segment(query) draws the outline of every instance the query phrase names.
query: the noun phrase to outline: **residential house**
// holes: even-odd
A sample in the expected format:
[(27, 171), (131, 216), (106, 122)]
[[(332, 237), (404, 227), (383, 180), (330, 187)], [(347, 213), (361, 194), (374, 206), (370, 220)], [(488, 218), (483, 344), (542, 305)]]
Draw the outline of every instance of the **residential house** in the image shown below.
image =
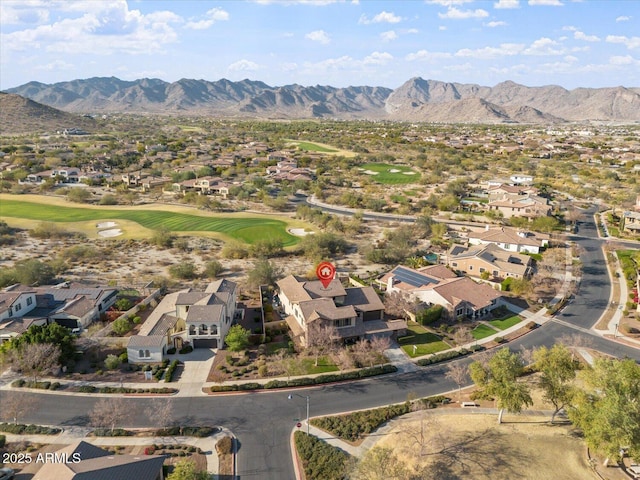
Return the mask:
[(317, 322), (323, 326), (333, 326), (342, 340), (352, 340), (382, 336), (391, 336), (397, 334), (403, 334), (406, 329), (406, 322), (402, 320), (384, 321), (384, 305), (372, 287), (356, 287), (344, 288), (339, 280), (335, 279), (325, 288), (319, 280), (307, 281), (293, 275), (289, 276), (277, 282), (280, 300), (284, 311), (288, 316), (286, 320), (292, 331), (294, 341), (307, 346), (309, 328)]
[(468, 247), (460, 245), (454, 245), (450, 248), (445, 257), (446, 265), (456, 271), (470, 276), (489, 279), (522, 278), (529, 277), (532, 272), (532, 260), (530, 256), (504, 250), (494, 243)]
[(185, 341), (190, 341), (194, 348), (221, 348), (225, 337), (236, 315), (237, 291), (237, 284), (224, 278), (210, 283), (203, 293), (187, 289), (166, 295), (147, 319), (137, 335), (130, 338), (127, 347), (129, 363), (152, 363), (162, 361), (163, 356), (169, 347), (181, 348)]
[(470, 245), (481, 245), (494, 244), (505, 250), (513, 252), (528, 253), (538, 254), (541, 250), (549, 245), (550, 236), (545, 234), (525, 231), (516, 229), (509, 227), (496, 227), (492, 228), (487, 225), (485, 230), (480, 232), (470, 232), (467, 237)]
[(536, 195), (540, 192), (536, 187), (521, 185), (510, 185), (501, 183), (497, 185), (490, 185), (487, 191), (489, 202), (503, 199), (507, 195), (520, 195), (524, 196), (529, 195)]
[(626, 211), (622, 214), (620, 226), (623, 231), (637, 234), (640, 233), (640, 212), (630, 211)]
[(403, 266), (398, 266), (377, 280), (382, 289), (389, 293), (396, 292), (428, 305), (442, 305), (451, 317), (457, 317), (462, 315), (472, 318), (481, 318), (497, 307), (503, 304), (502, 295), (485, 283), (477, 283), (467, 277), (460, 277), (443, 265), (435, 265), (416, 269)]
[(525, 217), (530, 219), (542, 216), (547, 216), (551, 214), (551, 207), (548, 203), (548, 199), (535, 195), (529, 194), (525, 195), (513, 194), (506, 194), (497, 199), (491, 201), (491, 196), (487, 206), (489, 210), (501, 212), (504, 218), (509, 218), (517, 216)]
[[(18, 284), (6, 288), (0, 292), (0, 319), (12, 317), (26, 317), (32, 319), (46, 319), (46, 323), (55, 322), (72, 329), (79, 328), (85, 328), (100, 317), (115, 302), (118, 290), (114, 288), (97, 286), (93, 287), (67, 282), (54, 286), (29, 287)], [(4, 299), (6, 308), (3, 314), (1, 299)]]
[(179, 292), (167, 294), (155, 308), (144, 322), (137, 335), (130, 337), (127, 346), (128, 362), (133, 363), (160, 363), (168, 348), (172, 346), (178, 349), (182, 347), (183, 338), (179, 333), (186, 331), (185, 322), (176, 315), (176, 303), (180, 294), (190, 290), (183, 290)]
[(207, 176), (199, 178), (186, 180), (179, 183), (173, 183), (173, 190), (182, 193), (193, 191), (203, 195), (220, 195), (225, 198), (226, 198), (229, 192), (230, 184), (217, 177)]
[(84, 441), (80, 441), (61, 448), (53, 453), (55, 461), (49, 461), (43, 462), (41, 467), (33, 477), (33, 480), (96, 480), (100, 479), (117, 480), (164, 480), (163, 467), (165, 457), (160, 455), (115, 455), (108, 451)]
[(510, 176), (510, 179), (513, 184), (522, 185), (531, 185), (533, 182), (533, 176), (524, 174), (515, 174)]

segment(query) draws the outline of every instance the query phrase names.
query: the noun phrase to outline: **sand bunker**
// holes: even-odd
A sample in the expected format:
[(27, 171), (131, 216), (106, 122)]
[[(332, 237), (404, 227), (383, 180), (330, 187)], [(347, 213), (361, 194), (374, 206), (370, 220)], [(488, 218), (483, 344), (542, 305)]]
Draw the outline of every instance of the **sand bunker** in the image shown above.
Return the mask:
[(369, 170), (364, 170), (366, 171), (362, 172), (368, 175), (378, 175), (379, 172), (377, 172)]
[(297, 236), (305, 236), (310, 234), (314, 232), (311, 232), (304, 230), (306, 229), (300, 228), (293, 228), (288, 230), (289, 232), (290, 233)]
[(98, 232), (98, 235), (102, 237), (115, 237), (121, 235), (123, 233), (121, 229), (106, 229), (108, 230), (103, 230)]
[(403, 174), (408, 175), (414, 175), (417, 173), (413, 171), (408, 171), (406, 172), (402, 172)]
[(390, 169), (389, 172), (392, 173), (398, 173), (401, 171), (397, 169)]
[(98, 229), (109, 228), (116, 226), (116, 222), (111, 222), (111, 221), (109, 222), (105, 222), (97, 224), (96, 226)]

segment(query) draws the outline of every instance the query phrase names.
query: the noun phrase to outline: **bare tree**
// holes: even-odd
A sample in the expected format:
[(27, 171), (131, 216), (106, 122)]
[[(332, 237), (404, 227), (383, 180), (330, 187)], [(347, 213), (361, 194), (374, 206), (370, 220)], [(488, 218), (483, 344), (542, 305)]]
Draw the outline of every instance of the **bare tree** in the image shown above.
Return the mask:
[(10, 356), (10, 361), (15, 369), (32, 378), (37, 381), (40, 376), (52, 372), (54, 369), (59, 367), (60, 348), (52, 343), (33, 343), (22, 345), (19, 349), (13, 350)]
[(306, 334), (306, 344), (307, 348), (315, 357), (315, 366), (318, 366), (319, 357), (323, 354), (329, 353), (329, 352), (339, 338), (340, 338), (335, 327), (319, 319), (309, 323)]
[(109, 428), (113, 434), (113, 432), (117, 425), (122, 424), (128, 420), (131, 413), (124, 399), (120, 398), (103, 398), (96, 403), (93, 410), (89, 413), (91, 425), (92, 425), (98, 428)]
[(174, 425), (175, 420), (173, 410), (173, 399), (157, 398), (152, 401), (150, 406), (145, 409), (145, 414), (153, 425), (157, 426), (160, 429), (167, 429)]
[(410, 425), (405, 431), (412, 440), (412, 444), (419, 448), (418, 456), (423, 456), (435, 454), (443, 450), (445, 445), (445, 431), (439, 423), (436, 417), (431, 414), (422, 414), (420, 420), (419, 425)]
[(468, 376), (468, 370), (467, 366), (461, 363), (450, 363), (448, 367), (446, 372), (445, 377), (453, 381), (458, 387), (458, 402), (460, 402), (461, 392), (461, 386), (467, 382)]
[(7, 420), (11, 420), (16, 425), (21, 418), (21, 417), (36, 409), (39, 403), (37, 397), (25, 392), (3, 392), (0, 404), (2, 405), (0, 412), (1, 416)]
[(351, 353), (347, 349), (341, 348), (334, 356), (335, 361), (340, 370), (346, 370), (351, 369), (355, 367), (355, 362), (353, 357)]
[(370, 355), (370, 346), (367, 340), (362, 339), (355, 343), (352, 347), (352, 351), (356, 361), (359, 366), (363, 366), (366, 364), (367, 360)]
[(452, 335), (452, 338), (455, 343), (457, 347), (462, 347), (464, 344), (472, 342), (474, 338), (469, 327), (463, 326), (459, 326)]
[(398, 292), (387, 292), (384, 297), (385, 313), (394, 317), (407, 318), (409, 313), (414, 314), (416, 313), (417, 307), (416, 303), (412, 301), (405, 296)]
[(388, 350), (391, 346), (391, 339), (386, 336), (375, 336), (369, 341), (370, 351), (370, 364), (372, 367), (374, 363), (378, 358), (378, 357), (383, 355), (384, 351)]
[(565, 334), (559, 338), (558, 343), (562, 344), (570, 348), (572, 353), (572, 360), (575, 360), (575, 349), (586, 349), (593, 348), (593, 343), (592, 339), (588, 336), (576, 333), (574, 334)]

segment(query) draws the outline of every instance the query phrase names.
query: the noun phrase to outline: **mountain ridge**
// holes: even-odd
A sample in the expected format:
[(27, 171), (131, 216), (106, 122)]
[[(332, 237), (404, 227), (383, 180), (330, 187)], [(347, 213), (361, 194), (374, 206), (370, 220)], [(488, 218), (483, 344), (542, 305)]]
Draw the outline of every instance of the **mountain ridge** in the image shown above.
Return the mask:
[(530, 87), (508, 80), (491, 87), (474, 84), (466, 84), (413, 77), (395, 89), (376, 86), (352, 86), (341, 88), (324, 85), (306, 86), (295, 84), (273, 87), (261, 81), (245, 79), (235, 82), (224, 78), (214, 81), (183, 78), (173, 83), (154, 78), (125, 81), (113, 76), (74, 80), (49, 84), (33, 81), (5, 91), (71, 113), (141, 113), (210, 115), (215, 116), (284, 119), (322, 118), (441, 122), (446, 123), (551, 123), (584, 121), (640, 122), (640, 87), (577, 88), (570, 91), (558, 85)]

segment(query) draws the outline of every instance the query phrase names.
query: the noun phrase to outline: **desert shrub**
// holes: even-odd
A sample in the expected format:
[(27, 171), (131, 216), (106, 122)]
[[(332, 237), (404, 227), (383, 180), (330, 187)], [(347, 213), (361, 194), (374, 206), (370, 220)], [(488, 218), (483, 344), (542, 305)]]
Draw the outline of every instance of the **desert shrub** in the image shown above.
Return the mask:
[(316, 437), (297, 430), (294, 436), (295, 445), (298, 453), (302, 461), (305, 477), (309, 479), (338, 480), (345, 478), (350, 456), (339, 448), (335, 447)]
[(424, 366), (433, 364), (448, 360), (471, 353), (471, 351), (466, 349), (462, 349), (458, 351), (453, 350), (436, 354), (424, 359), (422, 359), (417, 362), (419, 366)]
[(217, 450), (219, 454), (231, 454), (233, 450), (233, 442), (232, 438), (228, 436), (225, 436), (219, 440), (216, 445), (216, 450)]
[(181, 354), (185, 354), (189, 353), (193, 351), (193, 347), (190, 345), (186, 345), (181, 348), (179, 352)]
[(173, 378), (173, 375), (179, 363), (178, 360), (174, 360), (171, 364), (167, 369), (165, 375), (165, 382), (172, 382)]
[(126, 351), (122, 353), (121, 353), (118, 358), (121, 363), (128, 363), (128, 355)]
[(106, 357), (106, 358), (104, 362), (105, 366), (108, 370), (113, 370), (117, 369), (120, 364), (120, 360), (118, 356), (111, 354)]
[(175, 354), (176, 352), (176, 348), (174, 347), (170, 347), (172, 348), (167, 349), (167, 352), (165, 352), (169, 355)]
[(258, 368), (258, 375), (261, 377), (266, 377), (268, 374), (268, 369), (267, 365), (260, 365)]
[(127, 333), (131, 330), (133, 326), (128, 318), (123, 317), (115, 320), (112, 324), (112, 328), (113, 332), (117, 335), (123, 335)]

